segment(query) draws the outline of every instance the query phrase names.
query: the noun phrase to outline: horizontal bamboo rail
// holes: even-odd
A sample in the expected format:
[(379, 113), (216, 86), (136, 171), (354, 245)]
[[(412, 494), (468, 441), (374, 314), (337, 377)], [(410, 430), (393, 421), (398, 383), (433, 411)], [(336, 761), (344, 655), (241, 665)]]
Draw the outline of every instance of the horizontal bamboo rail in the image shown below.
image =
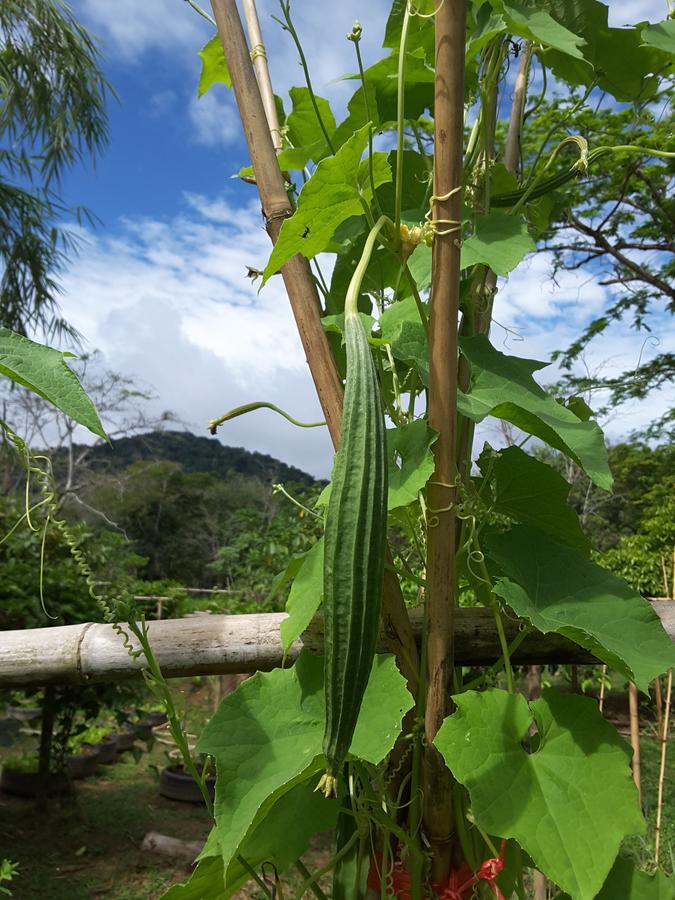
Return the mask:
[[(152, 647), (166, 677), (253, 672), (281, 667), (283, 652), (278, 630), (285, 613), (242, 615), (196, 615), (181, 619), (148, 622)], [(143, 661), (131, 659), (111, 625), (90, 623), (86, 624), (0, 632), (0, 687), (57, 684), (72, 684), (123, 680), (139, 676)], [(500, 649), (492, 612), (484, 609), (457, 609), (456, 614), (456, 664), (461, 665), (490, 665), (499, 658)], [(524, 639), (511, 658), (516, 665), (595, 662), (590, 654), (558, 635), (533, 632)], [(294, 644), (288, 656), (289, 662), (296, 658), (301, 649), (320, 650), (322, 643), (321, 620), (317, 617), (302, 638)], [(675, 601), (651, 604), (671, 639), (675, 641)], [(505, 624), (509, 643), (517, 636), (520, 624), (516, 619), (506, 619)], [(410, 610), (410, 617), (416, 637), (420, 638), (422, 622), (420, 610)], [(387, 652), (383, 641), (378, 650)]]

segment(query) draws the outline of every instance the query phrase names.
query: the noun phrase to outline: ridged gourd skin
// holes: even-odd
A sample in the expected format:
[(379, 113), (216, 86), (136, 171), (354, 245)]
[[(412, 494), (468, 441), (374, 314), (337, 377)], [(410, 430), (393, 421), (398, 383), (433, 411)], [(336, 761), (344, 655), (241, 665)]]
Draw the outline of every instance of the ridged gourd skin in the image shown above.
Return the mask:
[(387, 513), (387, 460), (385, 423), (378, 381), (367, 338), (358, 313), (346, 310), (344, 332), (346, 349), (347, 371), (339, 451), (335, 459), (325, 528), (324, 575), (325, 673), (326, 724), (324, 742), (329, 787), (339, 772), (350, 747), (373, 662), (379, 629), (385, 556)]

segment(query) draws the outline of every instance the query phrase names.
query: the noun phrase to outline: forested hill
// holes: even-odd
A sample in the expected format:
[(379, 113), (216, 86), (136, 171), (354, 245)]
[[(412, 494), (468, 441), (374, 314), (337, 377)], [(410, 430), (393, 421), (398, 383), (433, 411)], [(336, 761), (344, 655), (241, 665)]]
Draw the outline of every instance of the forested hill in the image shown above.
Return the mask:
[(93, 449), (89, 459), (92, 469), (121, 470), (137, 461), (166, 461), (178, 463), (186, 473), (201, 472), (224, 478), (234, 473), (257, 478), (265, 482), (279, 482), (312, 485), (316, 482), (313, 477), (297, 468), (286, 464), (268, 455), (249, 451), (243, 448), (225, 446), (215, 438), (197, 436), (189, 432), (167, 431), (157, 431), (149, 433), (115, 440), (113, 446), (101, 445)]

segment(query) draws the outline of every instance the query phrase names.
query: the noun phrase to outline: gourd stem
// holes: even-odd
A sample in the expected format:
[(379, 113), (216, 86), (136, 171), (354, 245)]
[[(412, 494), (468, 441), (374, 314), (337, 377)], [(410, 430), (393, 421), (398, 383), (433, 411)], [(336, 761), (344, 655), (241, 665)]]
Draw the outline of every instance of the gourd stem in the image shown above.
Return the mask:
[(389, 217), (382, 215), (377, 221), (370, 231), (365, 243), (360, 260), (352, 276), (345, 299), (345, 316), (358, 316), (358, 300), (362, 283), (376, 243), (380, 234), (384, 227), (391, 224)]
[(397, 146), (396, 169), (395, 216), (395, 225), (396, 235), (400, 232), (403, 185), (403, 158), (405, 111), (405, 82), (407, 41), (411, 11), (407, 1), (402, 25), (399, 51), (398, 74), (397, 113)]

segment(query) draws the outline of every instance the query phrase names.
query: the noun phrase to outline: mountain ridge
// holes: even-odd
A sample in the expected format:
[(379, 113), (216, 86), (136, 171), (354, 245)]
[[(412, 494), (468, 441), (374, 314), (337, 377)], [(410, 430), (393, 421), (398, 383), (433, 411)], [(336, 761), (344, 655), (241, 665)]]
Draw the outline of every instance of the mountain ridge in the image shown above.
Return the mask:
[(180, 464), (185, 472), (203, 472), (224, 478), (233, 473), (254, 477), (266, 482), (280, 482), (297, 483), (310, 486), (318, 483), (312, 476), (271, 456), (239, 447), (228, 446), (215, 439), (196, 435), (188, 431), (158, 430), (115, 440), (113, 445), (101, 444), (90, 449), (89, 462), (94, 469), (101, 468), (116, 471), (138, 461), (168, 461)]

